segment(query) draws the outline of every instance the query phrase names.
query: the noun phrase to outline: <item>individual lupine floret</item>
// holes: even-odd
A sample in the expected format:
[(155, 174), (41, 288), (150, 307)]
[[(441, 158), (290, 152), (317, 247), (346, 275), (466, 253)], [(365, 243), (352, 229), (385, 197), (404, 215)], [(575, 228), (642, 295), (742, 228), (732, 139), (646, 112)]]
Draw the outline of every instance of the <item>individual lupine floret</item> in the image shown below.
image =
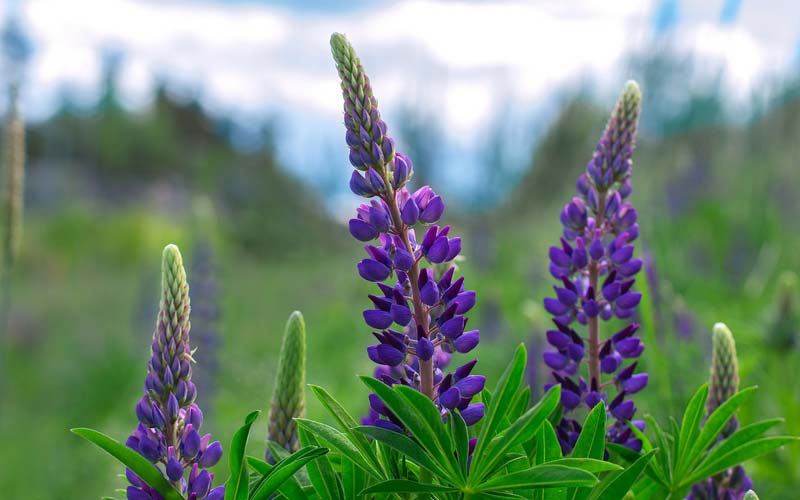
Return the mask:
[[(734, 337), (726, 325), (722, 323), (716, 323), (712, 331), (712, 356), (707, 404), (707, 414), (711, 415), (715, 410), (737, 392), (739, 383), (738, 364)], [(687, 500), (709, 500), (721, 498), (735, 500), (742, 500), (753, 486), (752, 482), (741, 465), (734, 467), (694, 485)], [(734, 415), (719, 436), (719, 440), (724, 440), (735, 432), (738, 428), (738, 420)]]
[[(471, 374), (476, 359), (447, 374), (443, 371), (453, 352), (466, 353), (477, 347), (480, 337), (479, 330), (467, 330), (467, 313), (475, 304), (475, 292), (464, 288), (464, 277), (456, 277), (453, 262), (461, 251), (461, 239), (450, 235), (450, 226), (436, 225), (445, 210), (444, 200), (426, 185), (412, 193), (404, 187), (413, 174), (413, 164), (409, 158), (397, 151), (377, 108), (377, 103), (368, 79), (354, 50), (344, 36), (335, 33), (330, 41), (340, 79), (344, 102), (344, 120), (351, 164), (357, 169), (351, 175), (350, 187), (355, 194), (372, 199), (357, 209), (356, 217), (349, 221), (349, 231), (358, 241), (375, 242), (365, 247), (368, 256), (357, 265), (359, 276), (378, 285), (379, 293), (368, 296), (373, 306), (362, 313), (366, 324), (375, 330), (376, 343), (366, 349), (370, 359), (379, 365), (375, 376), (389, 385), (402, 384), (417, 388), (437, 404), (443, 416), (457, 409), (470, 426), (483, 416), (483, 403), (472, 403), (472, 398), (484, 387), (485, 377)], [(370, 398), (371, 412), (365, 423), (400, 431), (403, 427), (374, 393)], [(419, 241), (414, 229), (425, 228)]]
[[(270, 406), (268, 430), (268, 439), (280, 445), (288, 451), (293, 452), (299, 450), (299, 443), (297, 425), (293, 418), (303, 417), (305, 412), (305, 400), (304, 391), (305, 387), (306, 355), (305, 325), (302, 314), (298, 311), (294, 311), (290, 316), (286, 325), (281, 347), (277, 373)], [(267, 449), (267, 457), (268, 461), (272, 459), (271, 454)]]
[[(204, 418), (200, 408), (195, 404), (196, 390), (191, 380), (191, 362), (193, 362), (189, 336), (190, 326), (190, 309), (189, 289), (180, 252), (176, 246), (168, 245), (164, 250), (162, 258), (162, 295), (145, 385), (145, 393), (134, 409), (140, 424), (125, 444), (153, 463), (163, 467), (165, 475), (177, 490), (182, 492), (191, 500), (221, 500), (224, 496), (224, 486), (211, 489), (213, 474), (205, 470), (217, 464), (222, 455), (222, 447), (218, 441), (210, 442), (211, 434), (199, 435)], [(128, 470), (127, 475), (131, 483), (127, 490), (128, 500), (159, 500), (163, 498)]]
[[(625, 87), (594, 153), (576, 184), (577, 195), (561, 210), (560, 219), (564, 228), (561, 245), (549, 248), (550, 272), (560, 283), (554, 287), (555, 297), (544, 298), (544, 307), (553, 317), (554, 329), (547, 332), (547, 341), (555, 350), (543, 354), (544, 363), (552, 370), (555, 383), (561, 383), (564, 415), (556, 430), (565, 453), (571, 450), (581, 429), (577, 421), (569, 417), (570, 412), (582, 405), (591, 408), (603, 401), (614, 422), (608, 429), (606, 439), (638, 450), (642, 446), (628, 425), (636, 411), (635, 403), (628, 397), (647, 386), (648, 374), (635, 372), (644, 345), (636, 335), (639, 325), (631, 323), (604, 339), (600, 338), (599, 321), (630, 318), (641, 299), (641, 294), (633, 289), (634, 277), (642, 267), (642, 261), (634, 256), (634, 243), (639, 233), (636, 210), (626, 200), (632, 192), (630, 181), (633, 151), (641, 98), (638, 86), (630, 81)], [(588, 365), (588, 379), (580, 372), (584, 360)], [(588, 330), (586, 337), (579, 334), (575, 323)], [(643, 429), (643, 421), (633, 421), (633, 425)], [(617, 390), (609, 402), (611, 386)]]

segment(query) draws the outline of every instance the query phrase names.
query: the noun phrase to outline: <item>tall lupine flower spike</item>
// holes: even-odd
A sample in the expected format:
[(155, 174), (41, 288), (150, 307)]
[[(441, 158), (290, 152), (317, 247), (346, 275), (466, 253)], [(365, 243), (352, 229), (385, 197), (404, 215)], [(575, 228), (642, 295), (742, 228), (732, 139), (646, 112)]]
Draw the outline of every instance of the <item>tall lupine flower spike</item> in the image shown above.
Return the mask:
[[(707, 402), (707, 414), (709, 415), (738, 391), (739, 380), (738, 371), (738, 361), (734, 338), (731, 332), (724, 323), (716, 323), (712, 331), (712, 357), (710, 374), (709, 391)], [(687, 500), (704, 500), (721, 499), (742, 500), (754, 485), (740, 464), (693, 486)], [(720, 435), (719, 440), (724, 440), (738, 429), (738, 420), (734, 415)]]
[[(412, 160), (397, 151), (378, 110), (369, 80), (353, 48), (341, 34), (331, 36), (332, 51), (340, 78), (344, 102), (344, 120), (353, 171), (350, 186), (353, 192), (371, 200), (358, 208), (356, 217), (349, 221), (350, 232), (358, 241), (368, 242), (377, 241), (364, 247), (369, 256), (356, 266), (361, 278), (377, 284), (378, 293), (368, 296), (373, 306), (362, 313), (378, 342), (367, 349), (368, 357), (378, 365), (376, 376), (388, 385), (401, 384), (414, 387), (435, 402), (444, 418), (452, 411), (459, 411), (469, 426), (481, 419), (485, 410), (482, 403), (472, 403), (472, 398), (484, 387), (485, 377), (470, 374), (477, 360), (470, 361), (450, 373), (443, 372), (453, 352), (468, 353), (479, 343), (479, 330), (467, 330), (468, 318), (464, 315), (475, 305), (475, 292), (464, 289), (464, 278), (455, 276), (454, 260), (461, 251), (461, 238), (450, 236), (450, 227), (436, 225), (445, 210), (444, 201), (427, 185), (412, 194), (404, 187), (413, 174)], [(366, 423), (402, 432), (402, 425), (374, 393), (370, 398), (371, 414), (365, 419)], [(423, 229), (424, 235), (418, 240), (414, 228)]]
[[(297, 417), (303, 417), (305, 412), (305, 400), (304, 391), (305, 387), (306, 343), (305, 325), (303, 317), (299, 311), (295, 311), (290, 316), (286, 325), (281, 347), (277, 374), (273, 391), (269, 413), (268, 438), (291, 452), (297, 451), (299, 447), (297, 424), (293, 419)], [(268, 461), (273, 459), (268, 449), (266, 455)]]
[[(166, 476), (176, 489), (186, 495), (187, 500), (223, 500), (225, 487), (210, 488), (214, 477), (206, 469), (215, 465), (221, 459), (222, 447), (218, 441), (210, 442), (210, 434), (199, 435), (204, 415), (195, 403), (196, 389), (191, 380), (192, 371), (189, 363), (193, 362), (189, 338), (190, 323), (189, 319), (190, 309), (189, 289), (180, 252), (175, 245), (168, 245), (162, 253), (162, 295), (144, 389), (145, 393), (135, 408), (139, 424), (126, 444), (156, 465), (162, 467)], [(163, 500), (161, 496), (128, 469), (127, 476), (131, 484), (126, 491), (128, 500)]]
[[(554, 329), (547, 332), (547, 341), (556, 350), (543, 353), (544, 362), (552, 371), (554, 382), (562, 385), (563, 416), (556, 430), (564, 452), (569, 452), (576, 442), (581, 426), (568, 415), (579, 406), (591, 408), (602, 402), (615, 421), (608, 429), (606, 439), (638, 450), (642, 446), (628, 426), (636, 411), (635, 403), (628, 397), (647, 386), (648, 374), (636, 373), (637, 359), (645, 347), (636, 335), (639, 325), (631, 322), (613, 335), (601, 338), (600, 321), (608, 321), (615, 317), (625, 320), (631, 317), (642, 295), (633, 290), (634, 277), (642, 267), (642, 261), (634, 256), (634, 241), (638, 235), (637, 212), (627, 200), (632, 191), (630, 180), (641, 94), (635, 82), (628, 82), (625, 87), (593, 155), (577, 182), (577, 195), (562, 209), (561, 220), (564, 229), (561, 244), (550, 248), (550, 272), (560, 282), (554, 287), (555, 297), (544, 298), (544, 307), (553, 317)], [(584, 360), (588, 365), (588, 379), (580, 372)], [(588, 336), (578, 334), (579, 327), (586, 327)], [(644, 421), (632, 421), (639, 428), (644, 428)]]

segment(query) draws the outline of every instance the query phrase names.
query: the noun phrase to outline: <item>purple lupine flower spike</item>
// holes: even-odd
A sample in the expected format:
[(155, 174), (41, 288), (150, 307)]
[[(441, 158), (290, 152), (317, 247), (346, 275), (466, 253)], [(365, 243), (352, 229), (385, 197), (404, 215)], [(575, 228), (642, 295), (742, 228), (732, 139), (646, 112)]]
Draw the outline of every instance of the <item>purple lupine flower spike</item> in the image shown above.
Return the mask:
[[(189, 290), (180, 252), (176, 246), (169, 245), (164, 249), (162, 264), (162, 296), (143, 395), (134, 409), (140, 424), (127, 441), (127, 445), (155, 464), (160, 465), (169, 480), (177, 490), (196, 500), (211, 500), (224, 498), (224, 487), (210, 488), (214, 476), (205, 469), (216, 465), (223, 451), (219, 442), (210, 442), (210, 434), (200, 435), (199, 431), (203, 422), (203, 413), (194, 402), (197, 391), (191, 379), (192, 375), (191, 364), (193, 360), (189, 339), (190, 323), (189, 319), (190, 307)], [(163, 498), (128, 469), (127, 476), (131, 484), (126, 491), (128, 499), (158, 500)]]
[[(550, 248), (550, 272), (559, 282), (554, 288), (555, 296), (544, 298), (544, 307), (553, 317), (554, 329), (547, 332), (547, 341), (556, 350), (543, 353), (543, 360), (552, 372), (555, 382), (562, 385), (563, 417), (556, 430), (564, 452), (570, 452), (580, 432), (580, 424), (568, 414), (580, 406), (591, 408), (601, 402), (605, 403), (610, 418), (614, 419), (607, 432), (607, 440), (638, 450), (642, 445), (628, 426), (637, 408), (630, 397), (647, 386), (648, 374), (636, 373), (637, 361), (645, 346), (636, 335), (638, 324), (631, 323), (611, 335), (600, 338), (600, 324), (615, 317), (623, 320), (631, 317), (642, 296), (633, 289), (634, 277), (642, 267), (642, 261), (634, 256), (634, 242), (638, 236), (637, 213), (627, 199), (631, 193), (630, 177), (641, 98), (638, 86), (630, 81), (624, 89), (593, 155), (576, 184), (577, 195), (562, 210), (560, 217), (564, 229), (560, 244)], [(581, 371), (583, 361), (588, 363), (588, 379)], [(636, 427), (643, 428), (643, 421), (631, 421)], [(579, 330), (585, 330), (587, 335), (580, 335)]]
[[(367, 354), (378, 366), (374, 376), (389, 385), (402, 384), (416, 388), (434, 401), (444, 417), (450, 412), (458, 411), (469, 426), (483, 418), (483, 403), (472, 403), (472, 398), (483, 389), (484, 376), (470, 374), (476, 361), (469, 362), (451, 373), (443, 373), (452, 353), (469, 353), (479, 344), (479, 330), (469, 329), (466, 314), (475, 304), (475, 291), (465, 290), (463, 277), (456, 277), (454, 261), (461, 251), (462, 239), (450, 235), (450, 226), (437, 225), (446, 208), (442, 198), (426, 185), (412, 194), (404, 187), (413, 174), (413, 162), (395, 149), (394, 141), (388, 136), (386, 123), (382, 121), (370, 83), (353, 48), (341, 34), (331, 36), (332, 51), (340, 78), (344, 102), (344, 120), (351, 164), (355, 167), (349, 183), (353, 192), (371, 200), (357, 208), (356, 217), (349, 221), (349, 230), (356, 240), (373, 243), (364, 246), (368, 256), (356, 265), (359, 276), (378, 285), (379, 293), (369, 296), (371, 307), (363, 312), (364, 320), (379, 343), (367, 347)], [(370, 397), (370, 412), (364, 423), (402, 432), (402, 424), (373, 393)]]

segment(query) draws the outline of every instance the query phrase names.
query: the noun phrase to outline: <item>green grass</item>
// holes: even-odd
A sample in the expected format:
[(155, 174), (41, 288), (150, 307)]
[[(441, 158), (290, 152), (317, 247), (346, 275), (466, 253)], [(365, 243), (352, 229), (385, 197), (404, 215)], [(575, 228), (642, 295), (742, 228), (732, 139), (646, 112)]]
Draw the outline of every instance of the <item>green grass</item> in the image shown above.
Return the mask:
[[(14, 329), (6, 340), (0, 431), (5, 441), (0, 459), (0, 488), (9, 499), (96, 498), (124, 485), (118, 465), (67, 431), (71, 427), (89, 425), (123, 441), (135, 425), (134, 405), (141, 391), (154, 319), (143, 311), (156, 310), (161, 248), (167, 243), (179, 244), (190, 267), (194, 225), (145, 208), (102, 210), (78, 206), (57, 214), (31, 214), (27, 221), (24, 257), (14, 277)], [(680, 217), (659, 216), (659, 196), (647, 185), (634, 196), (638, 205), (647, 196), (653, 208), (641, 210), (642, 244), (653, 254), (663, 284), (684, 299), (699, 325), (693, 340), (680, 339), (670, 324), (661, 326), (658, 340), (646, 320), (642, 334), (649, 347), (641, 363), (651, 374), (651, 386), (636, 397), (642, 413), (676, 417), (691, 392), (708, 377), (708, 332), (715, 321), (725, 321), (735, 334), (739, 348), (742, 386), (761, 385), (758, 394), (739, 416), (742, 422), (777, 416), (787, 417), (786, 432), (800, 436), (800, 394), (793, 382), (800, 373), (800, 356), (797, 351), (781, 352), (765, 341), (777, 275), (783, 269), (797, 268), (798, 235), (785, 229), (777, 215), (768, 209), (753, 214), (757, 196), (730, 204), (711, 197)], [(220, 372), (204, 429), (226, 445), (247, 412), (267, 407), (275, 372), (282, 329), (288, 315), (295, 309), (303, 310), (308, 328), (308, 382), (324, 386), (355, 415), (364, 412), (367, 392), (355, 376), (374, 369), (364, 351), (371, 338), (360, 317), (372, 287), (358, 278), (354, 264), (362, 257), (358, 243), (344, 249), (306, 248), (281, 258), (244, 254), (223, 243), (217, 243), (216, 263), (222, 295)], [(480, 371), (494, 381), (518, 343), (542, 337), (549, 324), (540, 303), (554, 281), (546, 272), (547, 247), (558, 242), (557, 208), (546, 208), (522, 217), (519, 213), (500, 224), (457, 224), (453, 231), (463, 235), (468, 258), (461, 266), (469, 287), (478, 290), (479, 302), (470, 321), (485, 333), (478, 351)], [(800, 450), (789, 449), (746, 465), (766, 498), (783, 498), (800, 485)], [(267, 427), (264, 416), (256, 426), (249, 452), (261, 456)], [(482, 236), (490, 248), (488, 261), (475, 258), (469, 252)], [(308, 416), (327, 420), (320, 405), (308, 394)], [(778, 257), (761, 257), (765, 246)], [(215, 471), (225, 477), (226, 460)], [(540, 369), (538, 394), (545, 379)], [(641, 275), (638, 288), (647, 292)]]

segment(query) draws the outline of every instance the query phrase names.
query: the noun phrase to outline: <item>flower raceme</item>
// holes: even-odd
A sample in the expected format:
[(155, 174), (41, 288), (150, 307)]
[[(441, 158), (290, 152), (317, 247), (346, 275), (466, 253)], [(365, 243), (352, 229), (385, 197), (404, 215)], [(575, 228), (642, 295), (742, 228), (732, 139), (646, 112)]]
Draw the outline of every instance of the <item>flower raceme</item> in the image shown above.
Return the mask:
[[(716, 323), (712, 330), (712, 356), (709, 385), (709, 392), (706, 409), (708, 416), (726, 401), (737, 393), (739, 385), (738, 362), (734, 337), (732, 333), (724, 323)], [(742, 500), (753, 485), (751, 480), (740, 464), (723, 472), (694, 485), (687, 500), (709, 500), (718, 498), (736, 500)], [(719, 436), (720, 441), (729, 437), (740, 427), (737, 419), (734, 415)]]
[[(606, 322), (615, 317), (622, 320), (630, 319), (642, 295), (633, 289), (634, 277), (642, 268), (642, 261), (634, 256), (634, 242), (638, 235), (637, 212), (627, 200), (632, 191), (630, 181), (634, 144), (641, 99), (639, 87), (631, 81), (625, 87), (593, 155), (577, 182), (577, 195), (563, 208), (560, 217), (564, 230), (561, 245), (549, 248), (550, 272), (560, 283), (554, 287), (555, 297), (544, 298), (544, 307), (553, 317), (554, 329), (547, 332), (547, 341), (556, 350), (543, 353), (544, 362), (552, 370), (554, 382), (562, 384), (561, 403), (565, 412), (556, 430), (565, 453), (573, 448), (581, 429), (577, 421), (568, 417), (570, 412), (581, 406), (592, 408), (602, 401), (615, 421), (608, 430), (606, 439), (638, 450), (642, 445), (627, 425), (637, 410), (629, 396), (644, 388), (648, 381), (647, 373), (636, 373), (637, 362), (625, 363), (638, 357), (645, 347), (636, 335), (638, 324), (632, 322), (602, 341), (599, 332), (600, 320)], [(580, 372), (583, 361), (588, 363), (588, 379)], [(584, 327), (589, 331), (587, 336), (581, 336), (577, 330)], [(616, 395), (609, 401), (611, 387), (616, 387)], [(643, 429), (644, 421), (632, 421), (638, 428)]]
[[(357, 271), (362, 278), (377, 285), (378, 293), (369, 296), (372, 306), (363, 313), (365, 323), (373, 329), (377, 343), (367, 348), (368, 357), (378, 365), (375, 376), (388, 385), (403, 384), (418, 389), (436, 403), (443, 416), (452, 411), (459, 411), (469, 426), (481, 419), (485, 410), (482, 403), (472, 403), (472, 398), (484, 388), (485, 377), (470, 373), (478, 360), (473, 360), (448, 373), (443, 372), (453, 352), (468, 353), (479, 344), (479, 330), (467, 330), (468, 318), (464, 315), (476, 304), (475, 292), (464, 288), (464, 277), (456, 277), (454, 261), (461, 251), (461, 239), (450, 234), (450, 226), (437, 225), (445, 209), (444, 201), (430, 187), (424, 186), (412, 193), (405, 186), (413, 174), (412, 160), (397, 151), (378, 110), (369, 80), (353, 48), (342, 34), (334, 34), (331, 39), (332, 52), (340, 78), (344, 104), (344, 121), (350, 162), (355, 167), (350, 180), (350, 189), (356, 194), (370, 200), (357, 208), (356, 216), (349, 221), (349, 231), (356, 240), (371, 243), (364, 247), (368, 257), (357, 264)], [(365, 420), (366, 424), (402, 431), (402, 424), (373, 393), (370, 397), (370, 414)], [(415, 229), (423, 229), (422, 236), (418, 239)]]
[[(223, 500), (224, 486), (211, 489), (213, 474), (206, 471), (221, 459), (222, 447), (218, 441), (210, 442), (210, 434), (200, 435), (203, 418), (201, 410), (195, 403), (196, 389), (191, 379), (192, 353), (189, 340), (190, 323), (189, 319), (190, 307), (189, 290), (180, 252), (176, 246), (170, 244), (164, 249), (162, 261), (162, 295), (145, 384), (145, 393), (135, 408), (139, 424), (126, 444), (156, 465), (162, 466), (166, 476), (176, 489), (186, 495), (187, 500)], [(128, 500), (161, 500), (162, 496), (128, 469), (126, 473), (131, 484), (126, 491)]]

